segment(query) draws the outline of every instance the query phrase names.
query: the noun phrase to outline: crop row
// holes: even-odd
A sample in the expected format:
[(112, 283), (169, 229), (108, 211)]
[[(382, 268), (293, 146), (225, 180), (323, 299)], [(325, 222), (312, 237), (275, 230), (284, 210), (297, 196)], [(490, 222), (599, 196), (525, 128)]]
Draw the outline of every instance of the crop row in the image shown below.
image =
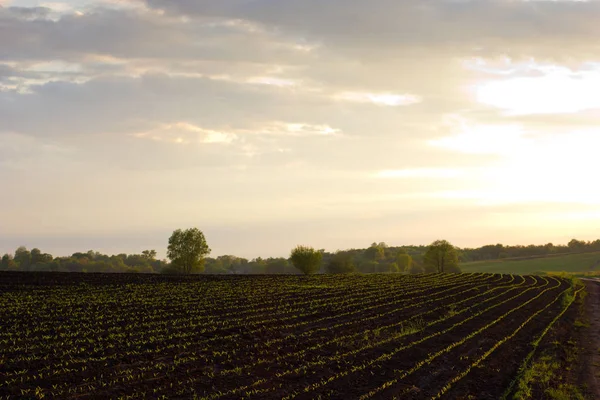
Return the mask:
[[(364, 276), (296, 276), (174, 279), (109, 277), (110, 284), (102, 284), (102, 279), (82, 277), (82, 282), (58, 285), (53, 277), (47, 286), (39, 275), (31, 285), (20, 275), (17, 287), (0, 294), (0, 396), (80, 398), (167, 398), (175, 396), (210, 400), (242, 398), (311, 398), (318, 397), (387, 398), (400, 395), (417, 398), (438, 397), (467, 387), (466, 376), (508, 354), (525, 359), (533, 347), (530, 338), (543, 336), (564, 311), (559, 300), (571, 289), (568, 281), (559, 278), (492, 274), (432, 274), (416, 276), (383, 274)], [(0, 286), (9, 287), (3, 278), (0, 274)]]

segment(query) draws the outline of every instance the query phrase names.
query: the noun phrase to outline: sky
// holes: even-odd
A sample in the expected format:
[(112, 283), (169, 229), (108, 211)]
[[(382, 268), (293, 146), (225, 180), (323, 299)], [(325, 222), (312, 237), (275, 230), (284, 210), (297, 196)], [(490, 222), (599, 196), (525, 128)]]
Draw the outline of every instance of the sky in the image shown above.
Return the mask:
[(232, 254), (245, 257), (286, 256), (297, 243), (327, 249), (365, 248), (375, 241), (394, 245), (425, 244), (443, 238), (462, 248), (493, 244), (567, 243), (571, 237), (589, 241), (600, 237), (600, 81), (600, 1), (440, 0), (75, 0), (64, 1), (0, 0), (0, 253), (11, 252), (21, 244), (60, 256), (91, 249), (109, 253), (133, 253), (155, 248), (162, 257), (172, 230), (196, 226), (204, 232), (213, 255)]

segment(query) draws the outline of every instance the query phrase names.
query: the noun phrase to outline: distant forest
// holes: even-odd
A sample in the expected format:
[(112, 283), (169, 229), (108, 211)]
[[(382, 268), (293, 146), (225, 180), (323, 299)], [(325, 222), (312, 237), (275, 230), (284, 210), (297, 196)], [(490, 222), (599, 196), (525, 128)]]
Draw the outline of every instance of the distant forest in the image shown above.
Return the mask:
[[(116, 273), (166, 273), (173, 272), (168, 261), (156, 259), (156, 250), (147, 250), (139, 254), (130, 254), (106, 255), (91, 250), (84, 253), (79, 252), (67, 257), (55, 257), (36, 248), (29, 250), (22, 246), (15, 250), (15, 254), (4, 254), (0, 263), (0, 270), (19, 271), (93, 272)], [(322, 250), (323, 256), (321, 272), (332, 272), (331, 266), (341, 262), (352, 266), (354, 271), (363, 273), (386, 272), (420, 273), (429, 272), (422, 259), (428, 246), (389, 246), (385, 243), (373, 243), (369, 248), (344, 250), (333, 253)], [(517, 258), (540, 257), (561, 254), (600, 251), (600, 239), (589, 242), (573, 239), (566, 245), (556, 245), (552, 244), (520, 246), (488, 245), (477, 248), (458, 248), (459, 259), (461, 263), (476, 261)], [(204, 274), (295, 274), (299, 273), (287, 258), (256, 258), (251, 260), (231, 255), (225, 255), (214, 258), (208, 257), (204, 259)]]

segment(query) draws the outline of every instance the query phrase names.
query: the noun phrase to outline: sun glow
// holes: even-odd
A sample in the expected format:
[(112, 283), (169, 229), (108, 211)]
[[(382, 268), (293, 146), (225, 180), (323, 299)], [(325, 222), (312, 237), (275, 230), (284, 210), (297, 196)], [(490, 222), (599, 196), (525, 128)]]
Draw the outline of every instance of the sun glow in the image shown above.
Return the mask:
[(442, 198), (470, 200), (478, 204), (493, 204), (547, 202), (574, 203), (600, 206), (600, 188), (593, 183), (593, 174), (600, 169), (600, 159), (597, 152), (600, 147), (600, 129), (594, 128), (564, 130), (560, 133), (550, 134), (518, 124), (504, 125), (490, 125), (473, 123), (456, 116), (448, 120), (450, 135), (429, 141), (429, 145), (465, 154), (489, 155), (493, 157), (471, 169), (465, 169), (464, 179), (469, 181), (468, 188), (439, 193)]
[(593, 172), (600, 170), (600, 162), (597, 156), (597, 150), (600, 146), (600, 131), (589, 130), (542, 138), (531, 142), (522, 152), (487, 172), (487, 179), (516, 199), (535, 201), (552, 201), (582, 203), (600, 205), (600, 188), (593, 183)]
[(517, 115), (534, 114), (574, 113), (591, 109), (600, 108), (600, 67), (596, 66), (582, 71), (574, 72), (566, 68), (550, 67), (538, 67), (537, 71), (543, 75), (512, 78), (489, 82), (478, 86), (476, 90), (476, 95), (479, 102), (505, 110), (510, 114)]
[(446, 148), (464, 153), (479, 154), (513, 154), (520, 151), (522, 145), (528, 141), (523, 136), (523, 130), (521, 126), (517, 125), (471, 125), (460, 120), (460, 132), (456, 135), (439, 138), (429, 141), (429, 145)]

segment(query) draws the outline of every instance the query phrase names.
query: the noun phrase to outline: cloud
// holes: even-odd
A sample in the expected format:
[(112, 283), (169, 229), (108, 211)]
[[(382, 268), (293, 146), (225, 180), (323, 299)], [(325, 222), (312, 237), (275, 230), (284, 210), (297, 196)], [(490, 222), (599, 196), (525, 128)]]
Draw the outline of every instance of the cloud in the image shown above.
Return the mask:
[(0, 132), (0, 171), (3, 169), (25, 171), (30, 169), (47, 165), (51, 165), (57, 169), (72, 167), (72, 165), (69, 161), (74, 149), (72, 148), (60, 145), (51, 141), (40, 140), (33, 137), (12, 132)]
[(255, 131), (258, 134), (266, 135), (287, 136), (339, 136), (341, 133), (339, 129), (333, 128), (327, 125), (316, 125), (301, 123), (287, 123), (275, 122), (259, 129)]
[(337, 136), (341, 135), (340, 130), (331, 127), (327, 125), (315, 125), (300, 123), (271, 122), (254, 129), (232, 129), (219, 131), (210, 129), (206, 129), (187, 122), (178, 122), (169, 124), (162, 124), (158, 127), (147, 131), (133, 133), (132, 136), (138, 138), (182, 144), (230, 144), (241, 139), (246, 142), (254, 136), (299, 137), (322, 136)]
[(132, 135), (137, 138), (145, 138), (157, 141), (163, 141), (181, 144), (199, 143), (210, 144), (230, 144), (237, 139), (236, 135), (232, 133), (215, 131), (201, 128), (192, 124), (185, 122), (178, 122), (171, 124), (163, 124), (157, 128), (147, 131), (135, 133)]
[[(455, 238), (480, 238), (483, 231), (495, 235), (491, 206), (470, 210), (494, 199), (499, 203), (538, 203), (542, 195), (560, 201), (598, 198), (585, 172), (599, 169), (592, 149), (597, 148), (596, 71), (592, 62), (599, 52), (599, 3), (494, 1), (298, 0), (157, 0), (120, 2), (84, 0), (45, 4), (47, 8), (0, 8), (0, 176), (5, 190), (20, 196), (0, 199), (0, 221), (21, 234), (106, 235), (128, 231), (131, 235), (194, 223), (219, 231), (237, 229), (237, 243), (244, 248), (241, 231), (256, 232), (262, 243), (287, 245), (281, 232), (293, 225), (302, 231), (294, 238), (311, 237), (327, 246), (349, 247), (352, 235), (365, 244), (388, 237), (427, 241), (441, 219), (456, 227)], [(320, 228), (344, 221), (345, 240), (337, 239), (339, 228)], [(262, 246), (257, 255), (276, 251)], [(44, 208), (35, 194), (44, 193)], [(153, 196), (138, 197), (152, 188)]]
[(386, 106), (398, 106), (414, 104), (422, 101), (418, 96), (403, 94), (381, 93), (371, 93), (349, 92), (342, 92), (334, 95), (333, 98), (337, 100), (364, 103), (369, 103)]
[[(265, 0), (235, 0), (218, 2), (177, 0), (146, 0), (150, 6), (185, 15), (210, 15), (226, 18), (239, 18), (273, 26), (334, 47), (342, 47), (347, 52), (359, 51), (380, 56), (391, 47), (400, 48), (426, 47), (430, 49), (451, 51), (455, 54), (506, 54), (517, 57), (536, 55), (555, 59), (588, 56), (598, 50), (598, 43), (589, 39), (600, 36), (600, 27), (597, 23), (597, 18), (600, 13), (600, 3), (594, 1), (584, 2), (561, 1), (557, 2), (497, 1), (455, 1), (435, 0), (423, 2), (388, 0), (376, 0), (367, 3), (359, 0), (291, 0), (287, 1)], [(556, 46), (561, 47), (561, 52), (555, 52)]]
[(256, 29), (251, 25), (237, 21), (225, 21), (208, 18), (201, 21), (188, 21), (143, 9), (92, 8), (86, 13), (67, 13), (54, 20), (46, 18), (50, 8), (21, 8), (9, 7), (0, 9), (0, 49), (0, 60), (31, 60), (48, 59), (79, 60), (87, 54), (99, 54), (130, 59), (142, 58), (178, 60), (215, 60), (261, 62), (273, 63), (284, 57), (290, 63), (307, 52), (299, 47), (263, 29)]
[(51, 8), (45, 7), (18, 7), (7, 7), (0, 11), (1, 13), (3, 10), (6, 16), (13, 17), (16, 19), (31, 20), (44, 19), (48, 17), (52, 11)]
[(16, 78), (34, 78), (40, 75), (34, 72), (24, 71), (13, 67), (7, 64), (0, 64), (0, 82), (7, 82), (12, 80)]
[(417, 168), (413, 169), (389, 170), (378, 171), (375, 176), (379, 178), (455, 178), (460, 177), (463, 173), (463, 171), (452, 168)]

